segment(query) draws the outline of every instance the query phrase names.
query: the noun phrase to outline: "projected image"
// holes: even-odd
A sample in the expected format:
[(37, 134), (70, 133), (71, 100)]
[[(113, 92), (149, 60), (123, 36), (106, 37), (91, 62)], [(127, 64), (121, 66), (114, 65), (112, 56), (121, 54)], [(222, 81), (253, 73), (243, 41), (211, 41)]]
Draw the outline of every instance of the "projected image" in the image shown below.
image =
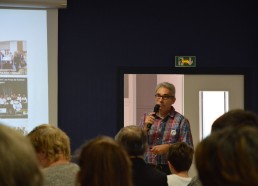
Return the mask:
[(5, 124), (11, 127), (15, 127), (19, 131), (25, 134), (41, 123), (50, 123), (57, 124), (57, 57), (57, 42), (58, 30), (56, 26), (58, 23), (58, 10), (45, 10), (23, 9), (21, 6), (14, 9), (0, 9), (0, 18), (5, 22), (1, 25), (0, 34), (0, 123)]
[(28, 118), (28, 108), (27, 87), (27, 79), (25, 78), (0, 78), (0, 118), (16, 118), (14, 119), (21, 118)]
[(27, 73), (27, 56), (26, 41), (0, 41), (0, 75), (26, 75)]

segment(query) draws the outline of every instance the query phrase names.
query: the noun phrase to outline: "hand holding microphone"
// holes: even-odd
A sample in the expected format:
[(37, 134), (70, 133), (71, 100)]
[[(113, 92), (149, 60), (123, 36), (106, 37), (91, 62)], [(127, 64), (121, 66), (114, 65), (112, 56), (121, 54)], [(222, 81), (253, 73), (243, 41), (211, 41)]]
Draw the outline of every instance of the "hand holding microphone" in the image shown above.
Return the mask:
[[(153, 110), (154, 114), (152, 114), (152, 115), (154, 118), (156, 114), (159, 110), (160, 106), (159, 104), (156, 104)], [(152, 125), (152, 123), (147, 123), (147, 127), (148, 131), (149, 131)]]

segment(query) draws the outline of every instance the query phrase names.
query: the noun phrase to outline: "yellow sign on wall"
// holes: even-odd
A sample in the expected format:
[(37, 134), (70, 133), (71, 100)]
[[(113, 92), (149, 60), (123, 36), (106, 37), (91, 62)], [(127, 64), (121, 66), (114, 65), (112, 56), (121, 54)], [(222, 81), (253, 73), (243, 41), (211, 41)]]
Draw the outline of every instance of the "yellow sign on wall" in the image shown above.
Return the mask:
[(196, 67), (196, 56), (175, 56), (175, 67)]

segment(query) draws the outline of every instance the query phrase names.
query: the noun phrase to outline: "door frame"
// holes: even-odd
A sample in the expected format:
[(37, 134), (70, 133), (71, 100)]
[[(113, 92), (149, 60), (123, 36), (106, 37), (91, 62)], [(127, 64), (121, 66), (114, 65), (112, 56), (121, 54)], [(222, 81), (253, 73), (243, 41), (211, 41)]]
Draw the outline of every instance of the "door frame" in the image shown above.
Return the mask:
[(117, 105), (116, 114), (117, 118), (116, 131), (118, 132), (120, 129), (124, 127), (124, 74), (175, 74), (194, 75), (198, 74), (199, 75), (244, 75), (244, 109), (249, 110), (251, 110), (252, 102), (252, 78), (253, 70), (249, 68), (229, 68), (225, 67), (207, 68), (198, 68), (188, 67), (190, 68), (182, 67), (172, 67), (168, 66), (170, 67), (120, 67), (118, 68), (117, 79)]

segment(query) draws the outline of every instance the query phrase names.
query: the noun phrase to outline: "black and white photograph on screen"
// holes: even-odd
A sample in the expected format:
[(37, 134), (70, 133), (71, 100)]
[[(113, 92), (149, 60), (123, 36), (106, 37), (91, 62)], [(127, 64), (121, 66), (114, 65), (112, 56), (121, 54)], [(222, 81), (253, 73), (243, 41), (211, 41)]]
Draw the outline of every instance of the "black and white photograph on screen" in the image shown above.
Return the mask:
[(19, 118), (28, 118), (28, 111), (27, 82), (27, 78), (0, 78), (0, 118), (18, 119)]
[(0, 75), (27, 75), (27, 51), (26, 46), (27, 42), (18, 40), (20, 41), (14, 40), (16, 41), (0, 41)]

